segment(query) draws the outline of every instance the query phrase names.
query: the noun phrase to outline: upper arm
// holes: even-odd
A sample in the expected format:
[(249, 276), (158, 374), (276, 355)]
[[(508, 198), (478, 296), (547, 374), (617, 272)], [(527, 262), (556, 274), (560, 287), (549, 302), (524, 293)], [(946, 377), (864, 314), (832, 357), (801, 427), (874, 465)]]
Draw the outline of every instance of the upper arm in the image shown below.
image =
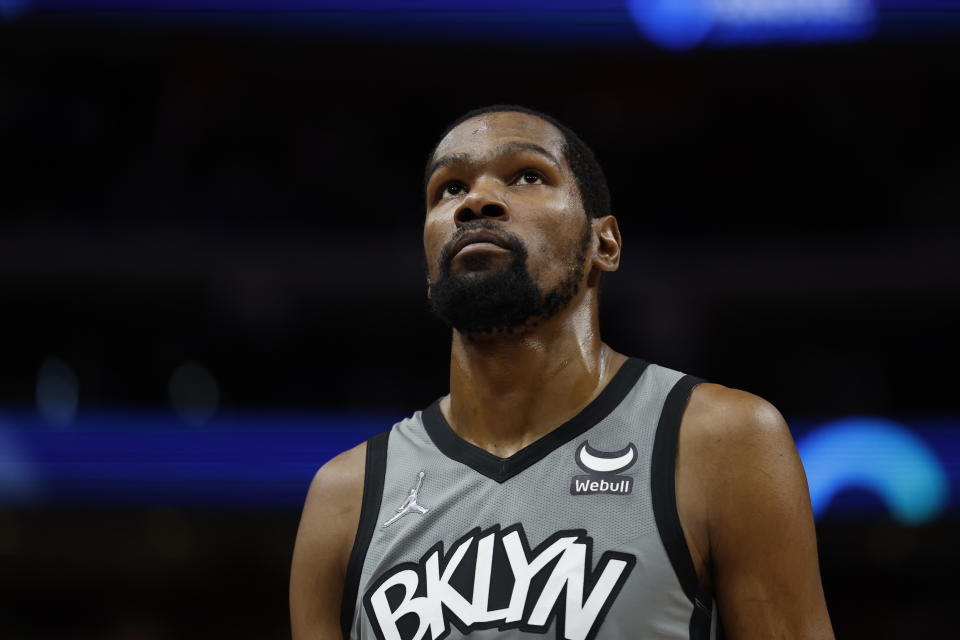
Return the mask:
[(289, 590), (292, 637), (296, 640), (315, 640), (341, 637), (340, 622), (340, 607), (347, 564), (357, 529), (362, 498), (366, 445), (362, 444), (331, 460), (318, 471), (311, 484), (302, 513), (293, 554)]
[(699, 521), (703, 526), (700, 547), (705, 550), (725, 632), (733, 638), (833, 638), (820, 578), (814, 525), (804, 471), (786, 423), (774, 406), (755, 395), (715, 385), (701, 385), (690, 398), (690, 424), (680, 444), (686, 443), (687, 462), (696, 462), (692, 485), (700, 489)]

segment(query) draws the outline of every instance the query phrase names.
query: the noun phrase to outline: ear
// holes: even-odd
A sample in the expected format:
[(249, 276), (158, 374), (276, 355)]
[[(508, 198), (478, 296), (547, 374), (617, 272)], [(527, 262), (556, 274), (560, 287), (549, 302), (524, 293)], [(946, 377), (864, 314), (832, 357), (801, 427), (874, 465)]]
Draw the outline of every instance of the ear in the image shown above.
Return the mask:
[(620, 232), (616, 218), (612, 214), (591, 220), (593, 229), (595, 250), (592, 263), (598, 280), (601, 272), (613, 272), (619, 268), (622, 244)]

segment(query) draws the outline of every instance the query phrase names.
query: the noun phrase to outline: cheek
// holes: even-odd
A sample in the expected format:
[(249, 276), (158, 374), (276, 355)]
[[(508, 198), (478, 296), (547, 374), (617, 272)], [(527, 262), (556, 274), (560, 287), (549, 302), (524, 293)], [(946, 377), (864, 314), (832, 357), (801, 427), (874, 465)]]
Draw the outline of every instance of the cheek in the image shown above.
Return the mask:
[(572, 220), (562, 226), (556, 225), (545, 229), (532, 238), (528, 248), (529, 253), (528, 268), (532, 277), (543, 286), (550, 287), (569, 278), (571, 271), (581, 266), (582, 242), (583, 227)]
[(528, 256), (527, 265), (531, 276), (535, 280), (544, 284), (550, 284), (567, 271), (570, 258), (566, 238), (558, 235), (556, 228), (550, 229), (548, 228), (530, 238), (527, 244)]
[(581, 251), (585, 221), (585, 215), (577, 197), (560, 198), (551, 215), (538, 220), (536, 231), (536, 241), (538, 249), (547, 258), (556, 262), (561, 266), (565, 266), (577, 257)]
[(440, 225), (427, 221), (424, 226), (423, 239), (423, 244), (425, 259), (427, 264), (428, 274), (432, 277), (436, 272), (441, 251), (445, 241)]

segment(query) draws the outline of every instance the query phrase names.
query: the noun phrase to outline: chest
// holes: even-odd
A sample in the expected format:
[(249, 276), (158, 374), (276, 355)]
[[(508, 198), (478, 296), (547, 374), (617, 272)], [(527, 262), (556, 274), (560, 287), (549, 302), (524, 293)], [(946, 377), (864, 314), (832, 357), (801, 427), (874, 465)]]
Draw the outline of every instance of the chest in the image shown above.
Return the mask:
[(367, 556), (363, 594), (364, 615), (384, 638), (440, 637), (454, 629), (464, 634), (489, 629), (513, 629), (543, 635), (560, 623), (568, 637), (586, 637), (620, 597), (634, 572), (657, 573), (663, 569), (650, 499), (648, 445), (640, 439), (598, 431), (560, 447), (501, 483), (440, 454), (404, 451), (402, 442), (388, 459), (381, 509)]

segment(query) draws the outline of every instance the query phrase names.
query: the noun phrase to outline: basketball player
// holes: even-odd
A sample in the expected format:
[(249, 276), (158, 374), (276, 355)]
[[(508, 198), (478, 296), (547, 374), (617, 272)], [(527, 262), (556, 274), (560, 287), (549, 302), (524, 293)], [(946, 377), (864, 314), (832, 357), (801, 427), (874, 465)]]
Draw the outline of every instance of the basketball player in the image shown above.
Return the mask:
[(549, 117), (519, 107), (496, 106), (467, 114), (443, 134), (427, 167), (424, 237), (431, 308), (453, 328), (449, 394), (385, 432), (331, 460), (318, 471), (306, 500), (294, 552), (289, 590), (294, 640), (345, 637), (390, 640), (457, 638), (551, 638), (575, 640), (635, 638), (833, 638), (818, 570), (814, 525), (803, 470), (783, 417), (764, 399), (617, 353), (600, 339), (597, 292), (604, 273), (618, 269), (622, 240), (601, 169), (588, 149), (573, 132)]

